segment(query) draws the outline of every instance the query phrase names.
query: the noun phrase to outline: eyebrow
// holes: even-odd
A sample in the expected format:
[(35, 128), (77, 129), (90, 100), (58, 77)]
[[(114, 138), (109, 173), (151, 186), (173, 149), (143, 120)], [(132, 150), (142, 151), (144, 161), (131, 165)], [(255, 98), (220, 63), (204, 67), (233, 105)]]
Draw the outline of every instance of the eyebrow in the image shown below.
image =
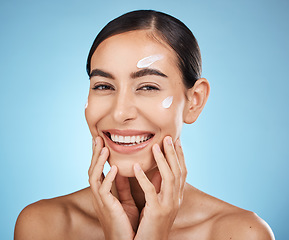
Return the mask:
[[(133, 79), (139, 78), (145, 76), (151, 75), (160, 76), (165, 78), (169, 77), (160, 71), (156, 69), (149, 68), (145, 68), (136, 72), (131, 73), (130, 77)], [(90, 74), (89, 77), (90, 78), (96, 76), (98, 76), (111, 79), (115, 79), (113, 75), (107, 72), (105, 72), (99, 69), (93, 69)]]
[(131, 76), (132, 79), (139, 78), (144, 76), (153, 75), (159, 76), (167, 78), (167, 75), (166, 75), (160, 71), (156, 69), (149, 68), (145, 68), (143, 69), (132, 73)]
[(107, 78), (114, 79), (114, 77), (109, 73), (103, 71), (99, 69), (93, 69), (90, 74), (89, 77), (90, 78), (94, 76), (98, 76)]

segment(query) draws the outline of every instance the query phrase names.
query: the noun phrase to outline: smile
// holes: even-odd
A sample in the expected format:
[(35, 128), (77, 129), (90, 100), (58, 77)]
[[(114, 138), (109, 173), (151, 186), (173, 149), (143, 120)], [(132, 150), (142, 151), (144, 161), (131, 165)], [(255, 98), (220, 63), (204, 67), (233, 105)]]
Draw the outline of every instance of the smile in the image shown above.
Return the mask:
[(140, 130), (106, 130), (108, 131), (103, 131), (104, 135), (107, 140), (109, 147), (115, 151), (122, 153), (131, 153), (139, 150), (142, 149), (147, 146), (150, 141), (154, 136), (154, 134), (153, 133), (138, 131)]
[(117, 144), (127, 146), (131, 146), (142, 143), (148, 140), (153, 136), (151, 135), (144, 135), (128, 136), (124, 136), (111, 134), (110, 137), (113, 142)]

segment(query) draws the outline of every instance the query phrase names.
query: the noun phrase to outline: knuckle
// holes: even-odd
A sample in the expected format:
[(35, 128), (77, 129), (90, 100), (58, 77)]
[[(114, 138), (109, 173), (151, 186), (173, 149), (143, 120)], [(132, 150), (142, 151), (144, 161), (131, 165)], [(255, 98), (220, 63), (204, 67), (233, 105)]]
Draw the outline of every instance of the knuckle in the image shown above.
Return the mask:
[(184, 158), (184, 155), (183, 151), (179, 151), (179, 156), (180, 154), (181, 158)]
[(92, 185), (93, 185), (93, 181), (91, 177), (88, 179), (89, 184)]
[(101, 186), (99, 189), (99, 193), (100, 195), (104, 195), (105, 193), (105, 189)]
[(176, 171), (175, 176), (176, 179), (180, 179), (183, 174), (181, 169), (180, 169)]
[(89, 181), (90, 185), (92, 185), (96, 184), (96, 180), (97, 180), (95, 175), (91, 174), (89, 177)]
[(182, 174), (186, 179), (188, 172), (186, 167), (185, 167), (182, 172)]
[(175, 178), (174, 175), (170, 174), (167, 176), (167, 181), (169, 184), (173, 184), (175, 182)]
[(171, 213), (171, 206), (167, 205), (166, 204), (163, 208), (163, 209), (160, 214), (162, 217), (165, 217)]
[(173, 207), (174, 209), (178, 209), (180, 206), (180, 199), (178, 198), (177, 200), (176, 198), (173, 204)]
[(177, 157), (176, 153), (173, 147), (171, 147), (168, 151), (171, 156), (175, 158)]
[(155, 192), (155, 188), (153, 184), (149, 184), (147, 188), (149, 189), (147, 189), (149, 193), (154, 193)]
[(164, 212), (162, 208), (161, 212), (160, 210), (153, 211), (152, 214), (154, 218), (159, 219), (164, 216)]

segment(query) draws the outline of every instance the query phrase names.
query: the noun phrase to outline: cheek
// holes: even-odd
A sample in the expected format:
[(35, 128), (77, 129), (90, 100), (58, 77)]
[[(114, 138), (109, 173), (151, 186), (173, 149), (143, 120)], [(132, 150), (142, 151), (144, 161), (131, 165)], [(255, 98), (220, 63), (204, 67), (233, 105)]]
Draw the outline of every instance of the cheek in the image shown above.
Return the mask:
[(183, 114), (184, 102), (182, 99), (175, 96), (169, 96), (145, 102), (142, 102), (139, 108), (142, 112), (154, 125), (158, 127), (163, 134), (166, 134), (179, 137), (180, 133), (183, 123)]
[(173, 96), (170, 96), (166, 98), (162, 101), (162, 107), (166, 109), (170, 107), (173, 101)]
[(99, 121), (101, 119), (108, 114), (108, 102), (103, 100), (97, 99), (96, 97), (90, 96), (89, 95), (85, 110), (85, 116), (88, 126), (93, 137), (97, 136), (98, 135), (97, 130), (95, 127), (96, 125)]

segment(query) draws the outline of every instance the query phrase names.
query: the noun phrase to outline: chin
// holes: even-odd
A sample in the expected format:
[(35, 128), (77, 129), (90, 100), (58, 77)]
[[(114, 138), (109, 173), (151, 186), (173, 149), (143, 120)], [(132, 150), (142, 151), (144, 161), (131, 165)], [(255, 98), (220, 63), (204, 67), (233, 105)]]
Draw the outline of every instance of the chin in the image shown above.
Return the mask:
[(116, 165), (118, 169), (118, 174), (125, 177), (135, 177), (134, 171), (133, 169), (133, 165), (132, 165), (128, 168), (129, 167), (118, 166), (116, 163)]
[(144, 172), (147, 172), (151, 170), (156, 167), (156, 163), (154, 159), (152, 154), (146, 154), (146, 156), (142, 156), (130, 155), (119, 154), (111, 152), (108, 161), (110, 165), (110, 166), (115, 165), (118, 169), (118, 174), (125, 177), (135, 177), (134, 170), (133, 168), (135, 163), (139, 163)]

